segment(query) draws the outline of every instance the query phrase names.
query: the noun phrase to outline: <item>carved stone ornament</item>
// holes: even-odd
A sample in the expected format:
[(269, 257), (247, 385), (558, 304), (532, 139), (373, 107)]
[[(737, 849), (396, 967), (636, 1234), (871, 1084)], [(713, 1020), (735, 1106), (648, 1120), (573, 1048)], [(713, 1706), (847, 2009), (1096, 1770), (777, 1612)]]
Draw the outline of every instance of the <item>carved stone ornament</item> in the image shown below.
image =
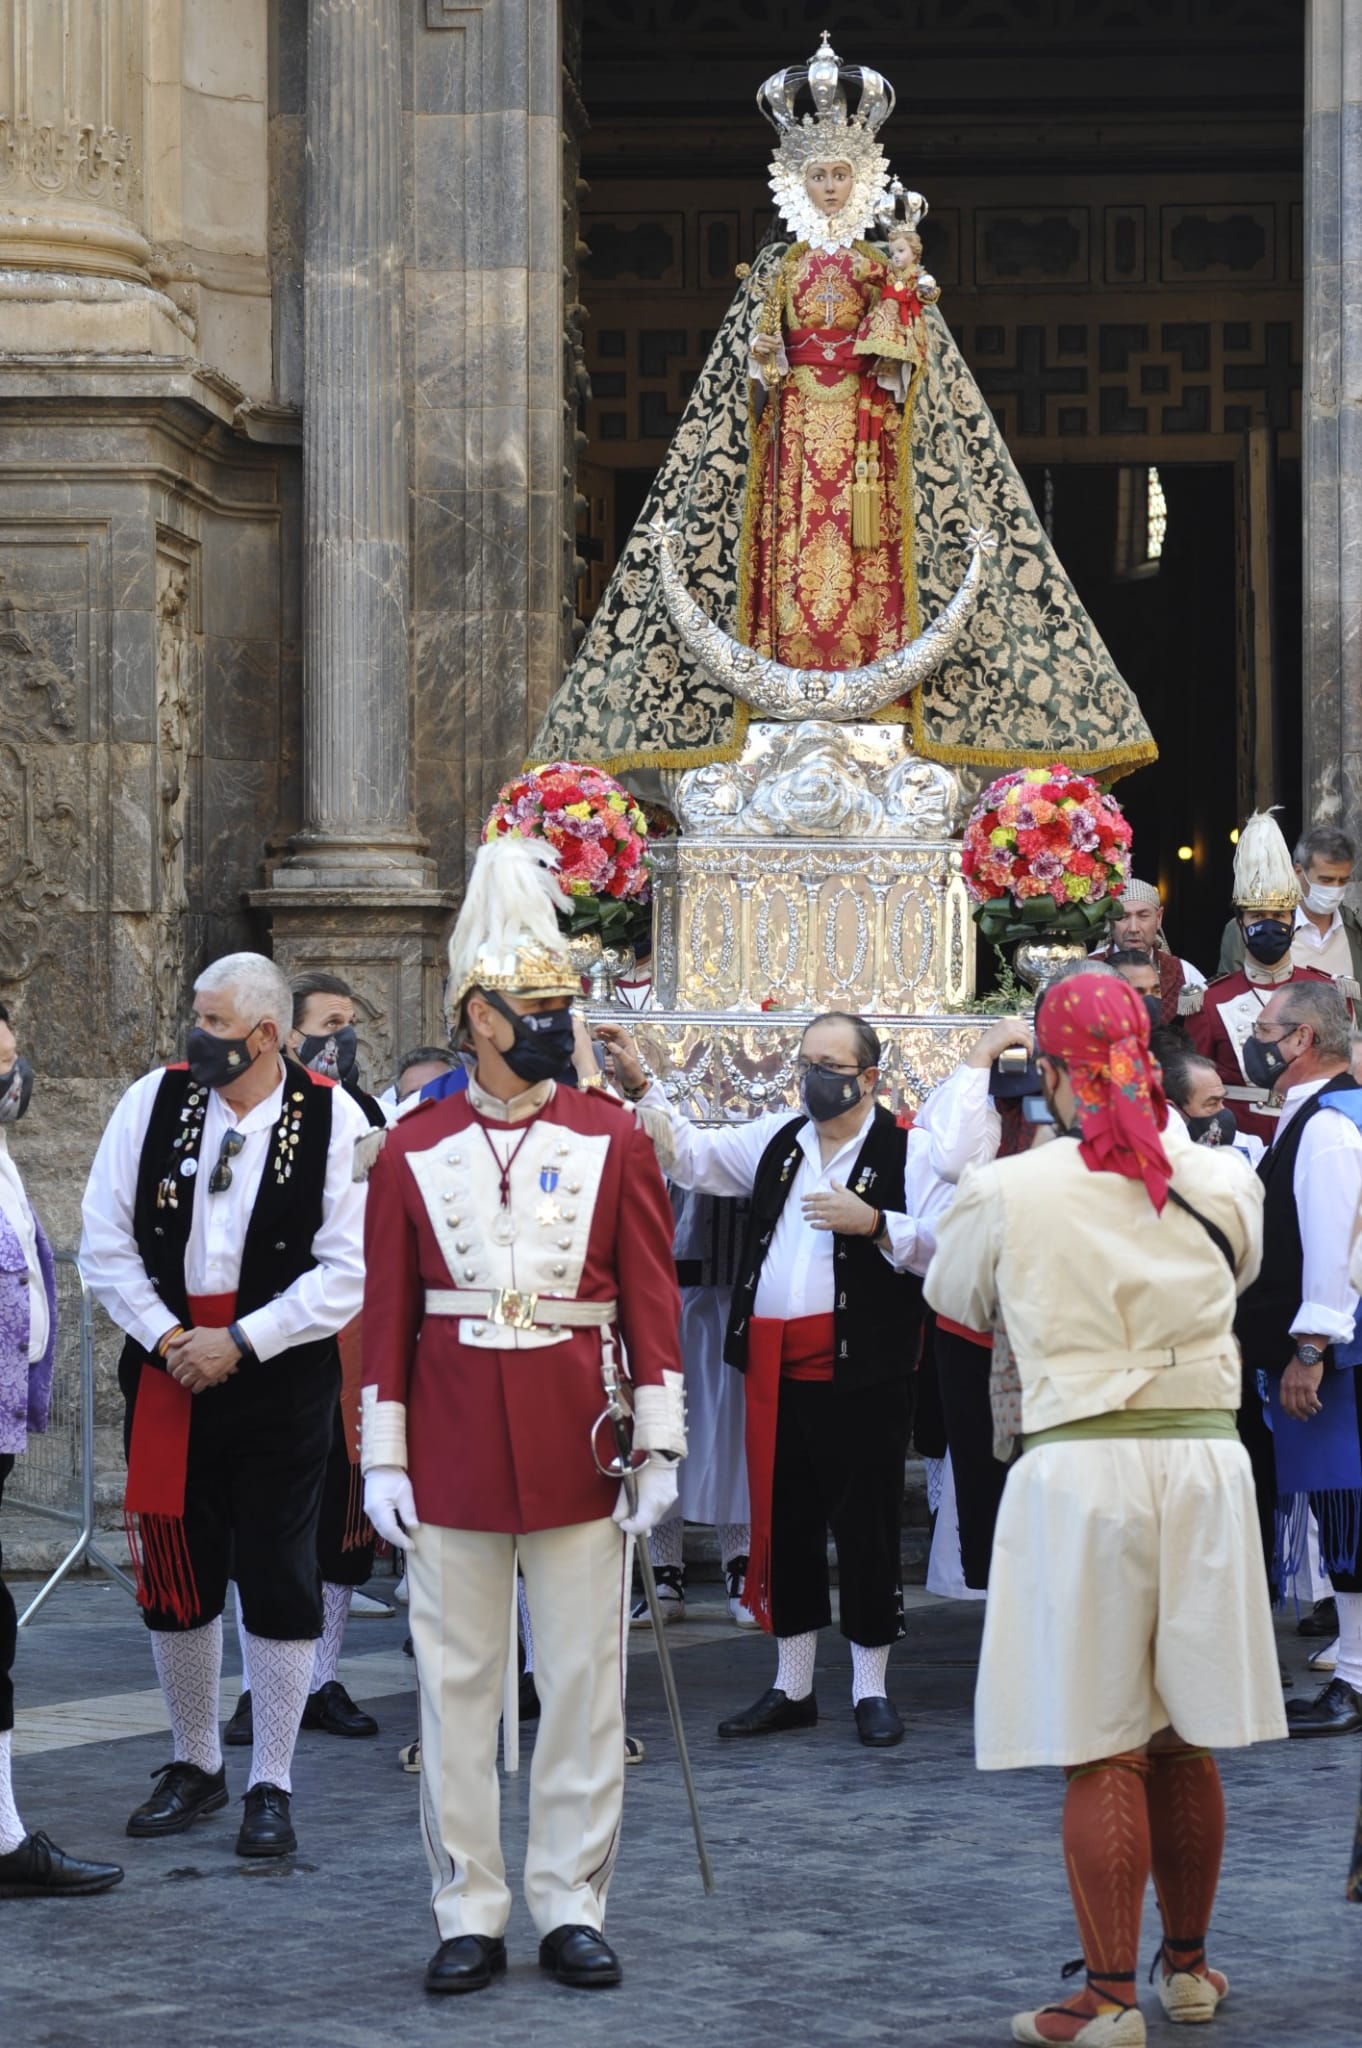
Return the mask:
[(902, 727), (883, 725), (844, 726), (821, 720), (806, 720), (793, 728), (759, 723), (750, 726), (739, 761), (708, 765), (665, 779), (669, 804), (688, 838), (803, 838), (944, 840), (954, 832), (961, 807), (960, 781), (950, 769), (905, 752)]
[(0, 116), (0, 192), (17, 185), (43, 195), (66, 193), (126, 212), (135, 191), (131, 138), (115, 129), (73, 119), (61, 125), (6, 115)]
[(964, 578), (943, 611), (910, 644), (870, 664), (842, 671), (802, 670), (788, 666), (743, 644), (710, 619), (687, 589), (677, 560), (678, 534), (659, 515), (649, 529), (658, 551), (660, 580), (669, 617), (684, 646), (710, 679), (765, 717), (792, 721), (813, 717), (843, 721), (867, 719), (927, 681), (950, 654), (976, 608), (982, 590), (984, 557), (997, 549), (997, 537), (985, 528), (972, 528), (965, 537), (970, 557)]

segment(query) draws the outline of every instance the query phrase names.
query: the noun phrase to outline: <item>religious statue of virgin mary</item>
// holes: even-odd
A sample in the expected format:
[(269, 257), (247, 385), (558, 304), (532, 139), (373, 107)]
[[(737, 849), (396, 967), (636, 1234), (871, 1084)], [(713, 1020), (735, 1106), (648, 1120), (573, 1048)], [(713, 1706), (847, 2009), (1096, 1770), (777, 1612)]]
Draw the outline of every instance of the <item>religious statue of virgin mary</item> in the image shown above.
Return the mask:
[(904, 726), (913, 752), (928, 760), (997, 768), (1054, 761), (1114, 776), (1154, 759), (1156, 748), (1136, 704), (1059, 562), (988, 408), (935, 302), (940, 292), (920, 263), (924, 200), (892, 178), (878, 135), (894, 105), (892, 86), (874, 69), (843, 64), (825, 37), (812, 59), (768, 77), (756, 97), (780, 138), (769, 171), (784, 235), (769, 239), (738, 286), (642, 513), (534, 743), (533, 758), (596, 760), (617, 772), (691, 768), (740, 756), (757, 676), (785, 718), (812, 714), (854, 677), (858, 693), (838, 715), (872, 715)]

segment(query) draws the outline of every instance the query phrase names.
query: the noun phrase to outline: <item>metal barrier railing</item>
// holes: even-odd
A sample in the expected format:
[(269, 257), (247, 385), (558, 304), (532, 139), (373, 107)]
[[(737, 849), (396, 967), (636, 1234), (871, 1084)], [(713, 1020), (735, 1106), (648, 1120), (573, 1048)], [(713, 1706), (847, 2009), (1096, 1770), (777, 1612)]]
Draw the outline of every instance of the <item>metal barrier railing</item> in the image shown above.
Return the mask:
[[(93, 1301), (74, 1252), (56, 1252), (58, 1271), (57, 1347), (54, 1362), (51, 1412), (47, 1432), (29, 1438), (27, 1450), (17, 1459), (6, 1491), (9, 1501), (29, 1513), (72, 1526), (76, 1533), (70, 1549), (17, 1620), (20, 1628), (31, 1620), (65, 1576), (81, 1563), (95, 1563), (135, 1597), (134, 1580), (102, 1550), (96, 1540), (95, 1499), (95, 1391)], [(74, 1286), (63, 1282), (66, 1271), (74, 1272)]]

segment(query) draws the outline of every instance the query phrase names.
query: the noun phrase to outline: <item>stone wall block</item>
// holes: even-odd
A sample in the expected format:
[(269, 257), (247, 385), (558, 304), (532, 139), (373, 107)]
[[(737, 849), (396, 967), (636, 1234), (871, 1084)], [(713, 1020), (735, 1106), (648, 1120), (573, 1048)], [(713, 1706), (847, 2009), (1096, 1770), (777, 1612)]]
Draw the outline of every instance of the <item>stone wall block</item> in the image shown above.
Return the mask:
[(267, 759), (278, 752), (280, 740), (279, 690), (281, 659), (278, 640), (216, 635), (203, 638), (203, 709), (204, 745), (207, 753), (218, 760)]
[(155, 616), (150, 610), (122, 608), (112, 615), (110, 682), (110, 735), (123, 742), (150, 742), (154, 735), (156, 696)]
[[(472, 356), (480, 338), (481, 310), (470, 306), (468, 277), (463, 271), (410, 271), (407, 298), (413, 322), (413, 346), (411, 368), (414, 401), (424, 409), (437, 410), (464, 405), (479, 390), (480, 363), (475, 376)], [(422, 436), (418, 430), (415, 436), (418, 463)]]
[(468, 495), (461, 492), (418, 491), (415, 496), (414, 595), (418, 616), (425, 612), (461, 608), (471, 563), (477, 559), (476, 536), (470, 550), (470, 508)]

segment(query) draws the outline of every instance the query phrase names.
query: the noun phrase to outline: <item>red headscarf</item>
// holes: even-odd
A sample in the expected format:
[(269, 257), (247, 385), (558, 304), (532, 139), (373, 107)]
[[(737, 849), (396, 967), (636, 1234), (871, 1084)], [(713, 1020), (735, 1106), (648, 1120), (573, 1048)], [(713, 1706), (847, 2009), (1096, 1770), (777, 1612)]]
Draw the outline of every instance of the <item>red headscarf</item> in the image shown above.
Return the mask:
[(1123, 979), (1080, 972), (1051, 987), (1039, 1005), (1036, 1022), (1037, 1050), (1065, 1061), (1076, 1099), (1082, 1157), (1090, 1170), (1141, 1179), (1157, 1212), (1163, 1210), (1173, 1169), (1160, 1139), (1169, 1111), (1148, 1046), (1150, 1026), (1146, 1004)]

